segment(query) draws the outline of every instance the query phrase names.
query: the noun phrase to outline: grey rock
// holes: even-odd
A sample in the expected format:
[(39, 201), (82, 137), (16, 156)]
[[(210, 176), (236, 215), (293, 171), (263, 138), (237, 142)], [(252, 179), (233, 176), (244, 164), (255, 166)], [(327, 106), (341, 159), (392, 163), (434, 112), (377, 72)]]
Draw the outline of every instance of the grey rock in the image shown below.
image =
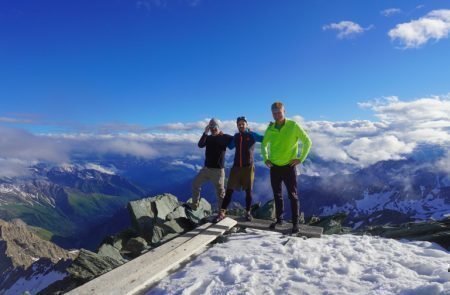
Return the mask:
[(334, 215), (326, 217), (322, 217), (321, 219), (317, 218), (314, 220), (310, 220), (310, 225), (315, 226), (323, 227), (324, 229), (323, 234), (341, 234), (350, 232), (350, 229), (342, 226), (342, 224), (347, 217), (348, 216), (344, 213), (339, 213)]
[(186, 231), (186, 224), (183, 224), (183, 219), (179, 219), (177, 220), (171, 220), (167, 221), (162, 224), (158, 224), (154, 226), (150, 240), (151, 244), (160, 244), (163, 240), (167, 240), (163, 238), (170, 234), (177, 234), (177, 235)]
[(119, 250), (115, 247), (111, 245), (107, 244), (103, 244), (99, 249), (97, 252), (98, 255), (106, 257), (110, 257), (122, 263), (126, 263), (128, 260), (126, 259), (121, 255)]
[[(187, 218), (194, 224), (197, 225), (203, 222), (204, 219), (208, 217), (212, 214), (212, 207), (210, 203), (205, 199), (201, 197), (198, 208), (196, 210), (192, 210), (188, 208), (184, 207)], [(191, 203), (193, 199), (189, 199), (186, 203)]]
[(129, 240), (128, 241), (124, 249), (125, 251), (129, 251), (132, 257), (136, 257), (140, 255), (141, 253), (149, 248), (148, 244), (144, 238), (140, 237), (135, 237), (137, 238), (132, 238)]
[(388, 238), (413, 240), (428, 241), (437, 243), (446, 249), (449, 249), (450, 245), (450, 216), (448, 218), (438, 221), (410, 222), (398, 225), (390, 225), (367, 227), (359, 231), (357, 233), (376, 235)]
[(255, 210), (255, 211), (253, 214), (254, 217), (258, 219), (265, 219), (270, 220), (275, 219), (275, 204), (274, 200), (269, 200), (271, 201), (266, 202), (263, 206)]
[(106, 256), (102, 256), (93, 252), (89, 251), (85, 249), (81, 249), (78, 256), (67, 270), (73, 279), (86, 282), (107, 272), (123, 264), (122, 262), (115, 259), (111, 257)]
[(135, 228), (141, 235), (147, 233), (151, 232), (154, 225), (157, 224), (161, 224), (165, 222), (168, 215), (177, 209), (180, 205), (177, 198), (170, 194), (163, 194), (151, 198), (147, 198), (135, 201), (129, 202), (128, 205), (128, 209), (130, 213), (132, 224)]
[(176, 220), (181, 218), (188, 219), (187, 215), (186, 214), (186, 210), (184, 206), (177, 206), (179, 207), (175, 208), (176, 209), (168, 214), (167, 215), (165, 219), (168, 220)]

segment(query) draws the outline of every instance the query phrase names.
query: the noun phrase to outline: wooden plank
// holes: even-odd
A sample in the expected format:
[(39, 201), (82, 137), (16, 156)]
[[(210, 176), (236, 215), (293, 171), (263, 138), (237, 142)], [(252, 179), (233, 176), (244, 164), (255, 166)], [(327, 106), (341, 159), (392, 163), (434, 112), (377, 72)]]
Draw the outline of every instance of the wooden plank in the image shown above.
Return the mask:
[(207, 244), (211, 242), (226, 231), (236, 225), (236, 220), (227, 218), (216, 224), (208, 223), (166, 243), (107, 273), (67, 293), (71, 295), (104, 294), (112, 295), (117, 294), (136, 294), (144, 290), (161, 279), (172, 269), (176, 267), (193, 255), (197, 254), (205, 249)]
[(156, 260), (160, 257), (165, 255), (189, 240), (194, 236), (198, 234), (212, 225), (212, 223), (206, 223), (184, 234), (179, 237), (169, 241), (156, 248), (152, 249), (146, 253), (122, 265), (115, 269), (96, 278), (73, 290), (66, 294), (94, 294), (98, 287), (104, 284), (106, 285), (115, 280), (122, 274), (132, 274), (138, 269), (144, 267), (149, 264), (149, 262)]
[[(255, 218), (251, 221), (246, 221), (243, 217), (233, 216), (227, 216), (234, 219), (237, 221), (237, 226), (256, 229), (261, 230), (273, 231), (285, 234), (291, 234), (292, 227), (292, 223), (286, 222), (283, 226), (278, 226), (274, 229), (270, 229), (269, 227), (272, 222), (274, 222), (270, 220), (256, 219)], [(298, 236), (305, 236), (309, 238), (320, 238), (323, 232), (323, 227), (312, 226), (301, 224), (299, 224), (299, 231)]]

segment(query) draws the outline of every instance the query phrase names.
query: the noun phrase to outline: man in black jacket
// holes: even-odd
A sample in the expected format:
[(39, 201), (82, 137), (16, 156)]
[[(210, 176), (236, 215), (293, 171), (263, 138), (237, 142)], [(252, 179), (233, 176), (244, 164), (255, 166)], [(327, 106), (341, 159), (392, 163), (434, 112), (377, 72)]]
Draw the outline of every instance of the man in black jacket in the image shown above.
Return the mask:
[[(224, 183), (225, 179), (225, 174), (224, 165), (226, 148), (230, 143), (233, 138), (231, 135), (225, 134), (220, 131), (218, 121), (213, 118), (206, 127), (204, 132), (198, 143), (199, 148), (206, 147), (205, 156), (205, 163), (203, 168), (199, 172), (195, 178), (192, 185), (192, 209), (196, 210), (198, 206), (200, 199), (201, 186), (207, 181), (211, 181), (215, 187), (218, 205), (217, 209), (220, 210), (225, 193)], [(209, 130), (212, 135), (207, 135)]]

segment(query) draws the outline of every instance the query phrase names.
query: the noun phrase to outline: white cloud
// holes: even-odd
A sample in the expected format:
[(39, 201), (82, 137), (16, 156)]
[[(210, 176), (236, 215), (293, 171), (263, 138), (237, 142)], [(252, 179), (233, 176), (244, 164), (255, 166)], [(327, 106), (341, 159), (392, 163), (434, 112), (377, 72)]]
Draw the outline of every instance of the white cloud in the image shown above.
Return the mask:
[(29, 124), (33, 123), (33, 120), (29, 119), (20, 118), (10, 117), (0, 117), (0, 122), (5, 123), (23, 124)]
[(427, 122), (441, 120), (450, 121), (450, 100), (436, 96), (435, 97), (423, 98), (418, 99), (409, 102), (396, 100), (388, 100), (384, 103), (380, 101), (374, 104), (370, 105), (373, 110), (377, 113), (376, 115), (382, 120), (393, 124), (395, 123), (416, 124), (419, 122)]
[(0, 177), (13, 177), (25, 175), (29, 174), (28, 166), (31, 164), (29, 161), (25, 161), (13, 158), (7, 159), (0, 158)]
[[(200, 121), (184, 123), (180, 122), (168, 124), (163, 125), (156, 128), (155, 129), (167, 132), (180, 131), (186, 132), (191, 131), (189, 132), (195, 131), (197, 136), (203, 132), (205, 128), (208, 124), (210, 119), (208, 118)], [(218, 120), (219, 124), (219, 128), (224, 132), (229, 134), (233, 134), (237, 132), (236, 121), (232, 120)], [(268, 124), (266, 123), (260, 123), (248, 121), (248, 127), (252, 130), (256, 132), (264, 132)], [(293, 119), (297, 120), (301, 120), (301, 116), (297, 116)]]
[[(390, 151), (394, 159), (413, 150), (410, 149), (420, 144), (432, 144), (446, 146), (450, 144), (450, 99), (446, 95), (442, 96), (435, 96), (423, 98), (419, 98), (411, 101), (402, 101), (397, 97), (394, 96), (358, 104), (361, 106), (371, 108), (380, 120), (381, 128), (374, 133), (374, 139), (382, 135), (392, 139), (388, 142), (384, 142), (390, 146)], [(363, 152), (355, 152), (353, 147), (353, 153), (360, 157), (365, 157)], [(364, 149), (364, 140), (361, 144), (361, 149)], [(384, 155), (378, 155), (379, 159), (383, 159)]]
[(42, 161), (59, 162), (68, 160), (67, 152), (69, 148), (66, 144), (58, 142), (57, 140), (50, 138), (45, 138), (30, 133), (21, 129), (12, 128), (0, 126), (0, 158), (11, 159), (19, 159), (25, 161)]
[(358, 138), (352, 141), (352, 143), (344, 148), (350, 156), (356, 159), (360, 165), (365, 166), (384, 160), (397, 160), (404, 159), (404, 155), (411, 153), (415, 147), (415, 143), (406, 143), (400, 140), (396, 137), (392, 135), (379, 135), (371, 138), (367, 137)]
[(438, 161), (436, 166), (440, 171), (445, 172), (450, 174), (450, 152), (446, 152), (448, 153), (443, 158)]
[(380, 12), (383, 16), (389, 17), (393, 15), (398, 14), (402, 12), (402, 10), (398, 8), (388, 8), (390, 9), (386, 9)]
[(373, 28), (373, 25), (368, 26), (370, 27), (364, 28), (362, 27), (358, 24), (351, 21), (342, 21), (338, 23), (333, 23), (326, 25), (323, 26), (323, 30), (335, 30), (338, 32), (337, 36), (339, 39), (343, 39), (355, 37), (355, 36), (360, 35), (365, 31), (369, 30)]
[(402, 44), (403, 48), (417, 48), (425, 44), (430, 40), (434, 40), (438, 41), (444, 38), (447, 38), (450, 32), (450, 9), (443, 9), (441, 10), (434, 10), (423, 17), (406, 23), (398, 24), (395, 28), (390, 30), (388, 34), (392, 41), (398, 40)]
[(313, 143), (313, 152), (318, 155), (323, 159), (329, 161), (335, 161), (339, 162), (356, 164), (356, 161), (352, 160), (349, 156), (347, 152), (342, 148), (342, 139), (335, 137), (331, 137), (326, 134), (322, 134), (316, 131), (308, 133), (312, 139)]
[(99, 172), (107, 174), (114, 175), (117, 173), (117, 169), (116, 169), (113, 167), (106, 167), (93, 163), (89, 163), (85, 165), (85, 168), (88, 169), (99, 171)]
[(202, 168), (200, 166), (187, 163), (184, 162), (180, 160), (175, 160), (170, 163), (170, 164), (174, 166), (179, 166), (184, 167), (190, 169), (194, 171), (198, 171)]

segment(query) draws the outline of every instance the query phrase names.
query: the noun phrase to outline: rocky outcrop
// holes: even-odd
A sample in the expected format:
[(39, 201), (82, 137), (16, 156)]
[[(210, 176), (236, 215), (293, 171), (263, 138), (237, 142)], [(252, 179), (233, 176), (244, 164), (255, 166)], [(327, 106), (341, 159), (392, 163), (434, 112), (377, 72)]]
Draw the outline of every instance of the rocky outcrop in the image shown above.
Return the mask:
[(202, 199), (198, 210), (191, 210), (187, 207), (182, 206), (176, 197), (170, 194), (163, 194), (150, 198), (129, 202), (128, 208), (134, 230), (150, 244), (157, 245), (167, 234), (178, 234), (194, 228), (202, 219), (210, 215), (211, 206), (206, 200)]
[(86, 282), (121, 265), (123, 264), (123, 262), (109, 256), (103, 256), (85, 249), (81, 249), (78, 256), (67, 270), (70, 275), (77, 280)]
[(26, 291), (35, 293), (53, 282), (64, 278), (67, 274), (66, 269), (76, 254), (63, 249), (50, 242), (43, 240), (31, 231), (23, 221), (19, 220), (15, 220), (8, 222), (0, 220), (0, 294), (21, 294)]
[(434, 242), (440, 245), (450, 251), (450, 217), (439, 221), (417, 222), (411, 222), (399, 225), (388, 225), (382, 226), (368, 227), (358, 232), (361, 234), (367, 234), (376, 235), (388, 238), (399, 239), (417, 240), (424, 241)]
[(350, 228), (342, 226), (348, 214), (343, 213), (339, 213), (334, 215), (325, 217), (312, 217), (308, 224), (310, 225), (319, 226), (324, 228), (324, 234), (341, 234), (350, 233), (360, 235), (374, 235), (387, 238), (398, 239), (402, 239), (433, 242), (438, 244), (450, 252), (450, 216), (440, 221), (429, 220), (431, 221), (411, 222), (393, 225), (368, 226), (354, 230)]
[(150, 249), (182, 233), (192, 229), (198, 224), (204, 222), (204, 218), (211, 214), (211, 205), (203, 198), (197, 210), (191, 210), (190, 207), (183, 204), (174, 196), (170, 194), (164, 194), (153, 197), (131, 202), (127, 206), (131, 220), (132, 227), (124, 230), (113, 236), (106, 237), (96, 253), (84, 249), (80, 250), (79, 254), (67, 271), (69, 275), (60, 281), (56, 282), (47, 288), (41, 291), (44, 294), (57, 294), (68, 291), (139, 256)]
[(318, 226), (323, 228), (324, 229), (323, 234), (342, 234), (351, 232), (351, 228), (346, 227), (342, 226), (343, 223), (347, 216), (345, 213), (339, 213), (334, 215), (325, 217), (315, 217), (315, 216), (311, 218), (308, 224), (314, 226)]
[(2, 272), (12, 268), (22, 267), (22, 268), (26, 269), (31, 266), (34, 262), (41, 258), (47, 258), (54, 263), (57, 263), (60, 259), (65, 260), (73, 258), (72, 254), (50, 242), (43, 240), (31, 231), (30, 231), (25, 223), (17, 219), (10, 222), (0, 220), (0, 269)]
[(254, 210), (253, 215), (255, 218), (262, 219), (275, 219), (275, 204), (274, 200), (271, 200), (267, 202), (262, 206)]

